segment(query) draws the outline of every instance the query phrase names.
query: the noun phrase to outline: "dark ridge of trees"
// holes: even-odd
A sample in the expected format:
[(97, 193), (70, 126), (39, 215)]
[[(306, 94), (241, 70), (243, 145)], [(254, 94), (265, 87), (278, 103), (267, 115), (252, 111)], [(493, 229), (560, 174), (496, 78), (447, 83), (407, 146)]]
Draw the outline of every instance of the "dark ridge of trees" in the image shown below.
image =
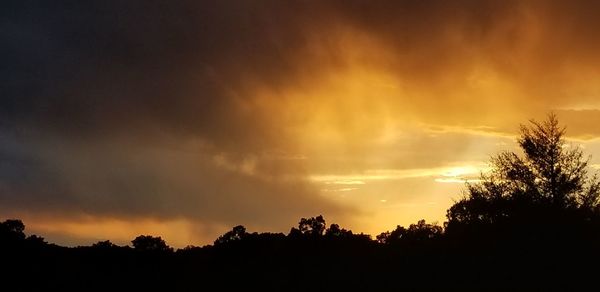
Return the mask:
[(17, 283), (21, 290), (97, 291), (104, 290), (145, 289), (175, 291), (212, 290), (268, 290), (287, 291), (394, 290), (577, 290), (589, 287), (595, 290), (600, 255), (600, 183), (596, 176), (587, 174), (588, 160), (580, 149), (566, 143), (564, 139), (565, 128), (560, 127), (555, 116), (551, 114), (545, 122), (532, 121), (529, 126), (522, 126), (519, 141), (523, 153), (503, 152), (491, 159), (491, 172), (482, 174), (478, 182), (468, 183), (462, 197), (447, 210), (447, 221), (442, 226), (421, 220), (406, 227), (398, 226), (393, 230), (383, 232), (373, 238), (365, 234), (356, 234), (334, 223), (328, 226), (323, 216), (301, 218), (288, 234), (250, 232), (240, 224), (216, 239), (213, 244), (202, 247), (190, 246), (174, 250), (160, 237), (141, 235), (132, 240), (132, 246), (119, 246), (107, 240), (88, 246), (66, 248), (51, 244), (36, 235), (26, 236), (24, 223), (19, 220), (10, 219), (0, 223), (0, 267), (4, 288)]

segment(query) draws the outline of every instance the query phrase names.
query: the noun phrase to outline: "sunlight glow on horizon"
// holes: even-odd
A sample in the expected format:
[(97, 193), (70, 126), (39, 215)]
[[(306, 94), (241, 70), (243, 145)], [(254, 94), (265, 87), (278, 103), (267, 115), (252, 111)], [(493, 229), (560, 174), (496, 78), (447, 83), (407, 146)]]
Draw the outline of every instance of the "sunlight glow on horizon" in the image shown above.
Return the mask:
[(467, 177), (478, 176), (481, 172), (485, 172), (489, 170), (488, 166), (482, 163), (472, 165), (439, 167), (428, 169), (377, 169), (367, 170), (360, 174), (332, 175), (314, 175), (310, 176), (310, 180), (327, 185), (366, 185), (369, 181), (388, 180), (398, 180), (412, 178), (428, 177), (440, 182), (451, 182), (450, 179), (458, 180), (462, 177)]

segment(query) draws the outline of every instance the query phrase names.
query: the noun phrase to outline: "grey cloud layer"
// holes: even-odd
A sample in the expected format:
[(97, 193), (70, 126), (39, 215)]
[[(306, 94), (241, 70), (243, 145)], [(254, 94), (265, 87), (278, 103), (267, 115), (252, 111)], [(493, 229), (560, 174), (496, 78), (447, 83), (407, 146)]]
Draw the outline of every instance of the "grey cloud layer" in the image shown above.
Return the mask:
[[(145, 1), (54, 2), (20, 1), (3, 10), (4, 65), (0, 73), (4, 81), (0, 122), (9, 126), (28, 124), (71, 135), (102, 135), (122, 131), (127, 133), (155, 127), (185, 134), (199, 135), (235, 148), (243, 139), (246, 147), (270, 147), (284, 134), (282, 129), (255, 115), (260, 113), (241, 110), (239, 102), (250, 98), (252, 88), (244, 85), (260, 83), (273, 87), (304, 84), (300, 80), (319, 79), (319, 73), (346, 64), (340, 51), (353, 49), (340, 47), (336, 40), (344, 29), (363, 32), (385, 47), (385, 57), (369, 56), (364, 60), (393, 72), (407, 86), (420, 86), (457, 91), (468, 82), (468, 75), (478, 66), (488, 66), (516, 82), (522, 91), (528, 91), (532, 104), (564, 98), (568, 94), (561, 90), (570, 80), (567, 76), (581, 67), (584, 72), (594, 71), (600, 61), (596, 53), (599, 45), (594, 29), (600, 11), (594, 1), (572, 1), (556, 4), (540, 1), (379, 1), (375, 3), (344, 1), (264, 1), (260, 3), (241, 1), (219, 1), (214, 3)], [(426, 116), (440, 115), (439, 109), (456, 109), (480, 105), (471, 99), (434, 95), (432, 100), (416, 100), (415, 108)], [(314, 41), (320, 41), (316, 53)]]
[[(3, 10), (3, 39), (8, 40), (4, 50), (5, 61), (1, 74), (5, 82), (0, 104), (1, 164), (0, 200), (3, 208), (76, 215), (80, 213), (102, 216), (129, 217), (183, 218), (231, 225), (242, 223), (281, 230), (298, 217), (321, 213), (341, 214), (351, 210), (322, 199), (313, 188), (301, 180), (280, 178), (277, 174), (302, 173), (302, 168), (286, 160), (260, 159), (252, 165), (256, 172), (272, 173), (270, 179), (234, 170), (248, 157), (286, 149), (284, 133), (253, 111), (239, 108), (247, 97), (243, 84), (250, 77), (276, 84), (290, 72), (292, 53), (302, 40), (293, 18), (281, 16), (249, 3), (200, 5), (195, 1), (174, 4), (158, 1), (100, 1), (93, 3), (38, 3), (24, 1)], [(214, 161), (217, 155), (227, 156), (234, 169), (223, 167)], [(201, 147), (186, 147), (191, 141), (200, 141)], [(274, 8), (281, 4), (265, 3)]]

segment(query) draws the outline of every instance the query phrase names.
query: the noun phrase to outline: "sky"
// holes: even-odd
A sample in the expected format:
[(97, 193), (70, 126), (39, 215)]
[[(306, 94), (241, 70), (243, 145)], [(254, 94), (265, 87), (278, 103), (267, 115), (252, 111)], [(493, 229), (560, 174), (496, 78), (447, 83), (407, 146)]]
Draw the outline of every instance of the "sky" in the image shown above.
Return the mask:
[(422, 219), (443, 224), (446, 210), (460, 197), (466, 181), (475, 181), (493, 155), (504, 150), (515, 150), (519, 126), (553, 112), (567, 129), (568, 141), (592, 156), (590, 173), (600, 167), (600, 26), (600, 1), (432, 1), (428, 0), (328, 1), (261, 0), (257, 1), (20, 1), (5, 2), (0, 12), (0, 217), (23, 219), (27, 233), (41, 235), (48, 241), (68, 246), (85, 245), (107, 239), (126, 246), (138, 234), (161, 236), (172, 246), (205, 245), (240, 223), (252, 231), (288, 232), (301, 218), (319, 215), (346, 228), (374, 235)]

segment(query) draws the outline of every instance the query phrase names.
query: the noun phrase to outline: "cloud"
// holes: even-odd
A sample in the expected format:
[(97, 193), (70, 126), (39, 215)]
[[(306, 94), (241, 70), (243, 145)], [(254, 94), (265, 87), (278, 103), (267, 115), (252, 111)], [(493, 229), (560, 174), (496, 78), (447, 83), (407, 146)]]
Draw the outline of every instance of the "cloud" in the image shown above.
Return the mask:
[[(208, 3), (193, 1), (106, 1), (85, 2), (57, 1), (20, 1), (8, 4), (1, 13), (0, 36), (4, 41), (0, 71), (0, 200), (5, 211), (60, 213), (73, 218), (83, 215), (120, 220), (186, 220), (200, 224), (220, 226), (238, 224), (281, 230), (300, 217), (324, 213), (348, 223), (365, 218), (361, 202), (344, 201), (320, 192), (321, 185), (309, 179), (324, 174), (342, 177), (335, 187), (354, 194), (362, 188), (389, 194), (383, 187), (410, 188), (412, 183), (369, 185), (368, 178), (347, 176), (375, 169), (436, 169), (460, 161), (484, 161), (517, 133), (518, 124), (555, 109), (573, 137), (590, 140), (599, 136), (596, 124), (600, 43), (596, 36), (598, 2), (581, 0), (564, 2), (530, 1), (320, 1), (231, 1)], [(419, 181), (412, 193), (431, 194), (449, 189)], [(380, 215), (377, 220), (390, 220), (391, 215)]]
[[(322, 175), (313, 175), (309, 178), (314, 181), (325, 185), (324, 191), (346, 191), (359, 189), (363, 186), (378, 181), (393, 181), (418, 178), (428, 178), (436, 182), (445, 183), (456, 183), (475, 182), (481, 173), (489, 171), (489, 165), (481, 162), (457, 162), (456, 164), (433, 168), (411, 169), (368, 169), (361, 173)], [(346, 185), (350, 186), (354, 185), (354, 187), (336, 188), (340, 185)]]

